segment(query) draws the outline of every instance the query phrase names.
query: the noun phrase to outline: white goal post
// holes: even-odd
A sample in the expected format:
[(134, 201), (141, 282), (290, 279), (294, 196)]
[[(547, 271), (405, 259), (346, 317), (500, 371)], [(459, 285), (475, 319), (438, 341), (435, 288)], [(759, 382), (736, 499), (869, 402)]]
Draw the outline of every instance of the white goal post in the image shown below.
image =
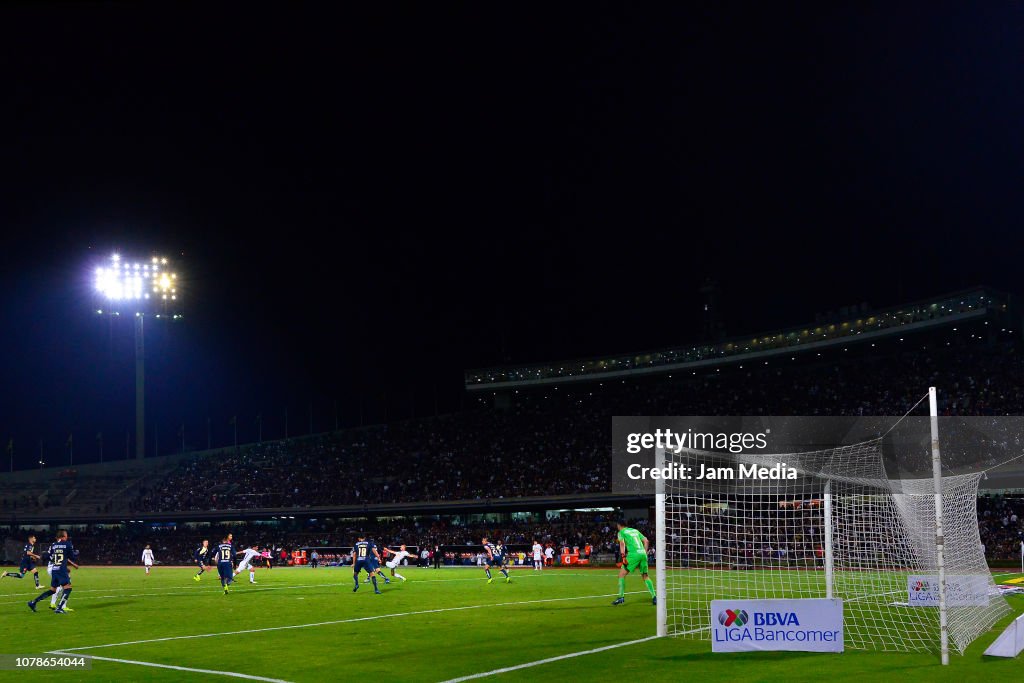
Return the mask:
[[(881, 438), (828, 449), (772, 455), (735, 454), (686, 449), (656, 449), (655, 466), (709, 467), (770, 466), (783, 462), (797, 470), (797, 479), (742, 479), (727, 481), (658, 480), (655, 496), (658, 635), (710, 639), (711, 631), (709, 608), (711, 600), (821, 598), (843, 599), (845, 648), (939, 653), (946, 664), (950, 648), (962, 654), (968, 645), (1010, 611), (1005, 599), (998, 594), (985, 560), (977, 520), (979, 473), (942, 476), (935, 390), (930, 391), (932, 477), (892, 480), (886, 474)], [(955, 599), (946, 599), (951, 579), (956, 589)], [(964, 586), (975, 587), (965, 599)], [(932, 601), (914, 602), (919, 595)]]

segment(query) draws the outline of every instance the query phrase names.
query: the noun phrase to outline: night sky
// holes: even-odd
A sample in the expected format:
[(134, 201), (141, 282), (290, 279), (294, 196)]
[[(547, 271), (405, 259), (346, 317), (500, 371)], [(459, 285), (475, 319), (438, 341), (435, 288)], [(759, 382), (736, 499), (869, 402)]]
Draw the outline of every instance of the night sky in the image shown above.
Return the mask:
[(68, 432), (74, 431), (76, 462), (96, 459), (95, 433), (104, 431), (107, 455), (123, 457), (124, 432), (134, 426), (131, 325), (94, 315), (89, 288), (89, 266), (112, 252), (177, 255), (184, 280), (185, 320), (147, 327), (149, 439), (158, 427), (161, 452), (178, 449), (177, 426), (184, 422), (189, 446), (205, 446), (208, 415), (218, 444), (230, 441), (229, 417), (237, 413), (241, 441), (255, 438), (255, 414), (264, 413), (264, 437), (279, 436), (287, 406), (293, 433), (306, 432), (311, 399), (318, 431), (331, 425), (335, 400), (342, 425), (401, 417), (459, 409), (464, 368), (643, 349), (697, 340), (701, 335), (699, 285), (710, 276), (722, 285), (725, 326), (731, 335), (799, 323), (846, 304), (888, 305), (981, 283), (1019, 294), (1024, 159), (1024, 4), (740, 4), (682, 3), (669, 15), (582, 4), (566, 7), (436, 3), (378, 8), (297, 3), (29, 3), (0, 5), (0, 321), (0, 439), (14, 438), (19, 466), (32, 466), (42, 437), (50, 464), (61, 464)]

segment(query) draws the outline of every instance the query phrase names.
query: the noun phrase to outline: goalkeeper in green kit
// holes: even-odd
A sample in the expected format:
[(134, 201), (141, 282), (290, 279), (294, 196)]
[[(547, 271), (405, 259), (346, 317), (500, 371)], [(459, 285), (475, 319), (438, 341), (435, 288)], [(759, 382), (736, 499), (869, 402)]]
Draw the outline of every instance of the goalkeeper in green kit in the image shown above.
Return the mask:
[(618, 578), (618, 598), (611, 604), (616, 605), (625, 604), (625, 576), (638, 569), (652, 598), (652, 604), (657, 604), (656, 590), (648, 572), (648, 559), (649, 541), (642, 533), (635, 529), (627, 526), (623, 520), (616, 523), (618, 530), (617, 539), (619, 544), (622, 563)]

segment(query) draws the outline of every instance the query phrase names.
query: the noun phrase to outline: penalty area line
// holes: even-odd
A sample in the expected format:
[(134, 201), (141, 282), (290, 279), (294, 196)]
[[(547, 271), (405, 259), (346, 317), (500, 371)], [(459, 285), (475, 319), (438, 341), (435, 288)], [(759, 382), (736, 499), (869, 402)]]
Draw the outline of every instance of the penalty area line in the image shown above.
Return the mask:
[(188, 667), (135, 660), (73, 653), (59, 650), (47, 652), (47, 654), (63, 656), (71, 656), (88, 658), (94, 660), (111, 662), (123, 664), (165, 669), (194, 673), (209, 674), (273, 683), (290, 683), (285, 680), (227, 671)]
[(646, 642), (659, 638), (659, 636), (650, 636), (645, 638), (622, 642), (588, 650), (565, 654), (516, 665), (450, 679), (443, 683), (460, 683), (466, 681), (498, 675), (568, 659), (579, 657)]

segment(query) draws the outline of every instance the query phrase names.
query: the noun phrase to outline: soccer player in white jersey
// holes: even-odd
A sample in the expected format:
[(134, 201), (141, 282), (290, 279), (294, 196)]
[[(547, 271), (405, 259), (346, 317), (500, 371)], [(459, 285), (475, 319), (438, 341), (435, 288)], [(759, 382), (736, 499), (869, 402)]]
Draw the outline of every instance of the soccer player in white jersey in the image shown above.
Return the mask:
[(538, 571), (543, 569), (543, 559), (542, 557), (543, 549), (537, 540), (535, 540), (532, 549), (534, 570)]
[(407, 551), (406, 545), (402, 544), (397, 552), (388, 548), (384, 548), (385, 553), (393, 556), (385, 563), (390, 570), (392, 577), (397, 577), (403, 581), (407, 581), (405, 577), (396, 572), (396, 568), (400, 566), (402, 561), (406, 558), (413, 557), (413, 554)]
[(146, 574), (149, 575), (154, 562), (154, 555), (150, 545), (148, 543), (143, 550), (141, 560), (145, 567)]
[(545, 563), (549, 566), (553, 566), (554, 560), (554, 550), (549, 544), (544, 551), (545, 559)]
[(251, 562), (260, 556), (260, 553), (257, 544), (253, 546), (237, 553), (243, 555), (243, 559), (238, 565), (234, 573), (235, 577), (247, 568), (249, 571), (249, 582), (256, 585), (255, 576), (255, 567)]

